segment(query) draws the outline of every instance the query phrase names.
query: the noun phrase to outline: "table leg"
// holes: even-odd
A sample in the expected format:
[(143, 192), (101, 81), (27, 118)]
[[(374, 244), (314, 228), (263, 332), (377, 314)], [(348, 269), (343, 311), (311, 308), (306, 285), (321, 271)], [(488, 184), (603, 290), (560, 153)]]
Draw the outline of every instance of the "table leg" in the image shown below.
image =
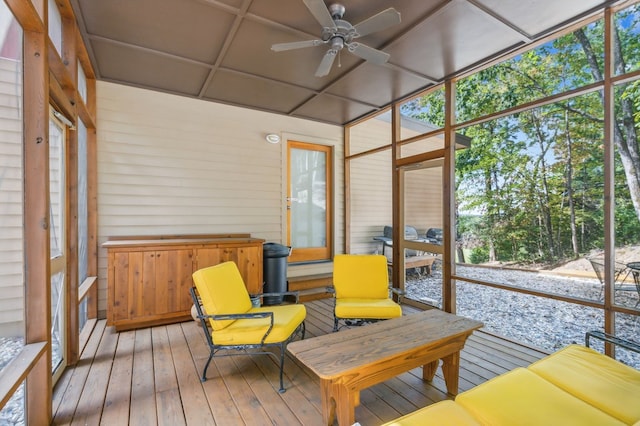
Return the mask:
[(321, 395), (323, 423), (329, 426), (332, 426), (337, 417), (338, 425), (343, 426), (343, 425), (350, 426), (355, 423), (355, 408), (360, 402), (360, 394), (358, 390), (351, 391), (345, 386), (337, 383), (333, 383), (329, 380), (325, 380), (321, 379)]
[(437, 368), (439, 364), (439, 360), (436, 360), (424, 365), (423, 366), (423, 380), (431, 382), (433, 379), (435, 375)]
[(331, 382), (327, 380), (320, 379), (321, 395), (322, 412), (323, 420), (323, 424), (326, 425), (331, 426), (334, 424), (335, 416), (335, 401), (332, 396), (331, 391)]
[(443, 364), (442, 369), (447, 389), (448, 394), (455, 396), (458, 392), (459, 374), (460, 352), (458, 351), (443, 358)]

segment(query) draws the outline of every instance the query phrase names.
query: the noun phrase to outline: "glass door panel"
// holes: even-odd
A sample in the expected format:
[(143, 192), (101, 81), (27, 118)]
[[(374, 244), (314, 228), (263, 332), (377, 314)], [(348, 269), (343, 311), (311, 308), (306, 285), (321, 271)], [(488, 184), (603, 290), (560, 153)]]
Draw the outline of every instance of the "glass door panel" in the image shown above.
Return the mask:
[(443, 171), (442, 160), (434, 160), (405, 168), (401, 172), (401, 204), (403, 208), (403, 224), (405, 230), (401, 250), (404, 254), (405, 280), (406, 297), (438, 307), (442, 307), (442, 285), (441, 262), (443, 249), (442, 214), (443, 209), (442, 176)]
[(66, 128), (52, 113), (50, 117), (49, 128), (49, 152), (50, 206), (50, 254), (51, 276), (51, 303), (52, 371), (55, 380), (64, 368), (66, 317), (65, 311), (66, 286), (65, 229), (64, 225), (65, 215), (65, 187), (64, 148), (65, 144)]
[(290, 262), (318, 261), (330, 259), (331, 255), (331, 170), (331, 147), (290, 141), (288, 147), (289, 179), (287, 203), (288, 221), (288, 245), (292, 248)]

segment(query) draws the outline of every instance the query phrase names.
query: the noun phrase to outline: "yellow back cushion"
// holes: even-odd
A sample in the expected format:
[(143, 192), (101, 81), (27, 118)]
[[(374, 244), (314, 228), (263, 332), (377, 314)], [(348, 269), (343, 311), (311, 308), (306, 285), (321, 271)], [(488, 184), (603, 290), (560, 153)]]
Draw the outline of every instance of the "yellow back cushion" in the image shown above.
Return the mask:
[[(235, 263), (231, 261), (201, 269), (193, 273), (193, 279), (201, 299), (206, 314), (210, 315), (239, 314), (248, 312), (252, 306), (250, 298), (241, 275)], [(234, 320), (218, 321), (210, 320), (213, 330), (220, 330), (230, 325)]]
[(550, 382), (593, 406), (615, 417), (628, 424), (640, 421), (640, 371), (584, 346), (573, 344), (531, 365), (527, 368)]
[(344, 254), (334, 256), (333, 281), (337, 298), (368, 298), (381, 299), (389, 297), (388, 290), (389, 282), (386, 257), (382, 255), (354, 255)]

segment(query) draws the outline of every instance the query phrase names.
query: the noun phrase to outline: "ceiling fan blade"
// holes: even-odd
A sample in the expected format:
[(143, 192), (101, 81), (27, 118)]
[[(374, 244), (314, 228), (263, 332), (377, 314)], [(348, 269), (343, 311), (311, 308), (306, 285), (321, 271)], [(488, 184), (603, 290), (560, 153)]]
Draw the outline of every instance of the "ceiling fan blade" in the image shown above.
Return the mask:
[(322, 77), (327, 75), (330, 71), (333, 63), (338, 52), (334, 49), (329, 49), (324, 56), (317, 69), (315, 75), (317, 77)]
[(311, 47), (320, 45), (324, 43), (322, 40), (306, 40), (308, 41), (303, 41), (284, 43), (279, 43), (271, 45), (271, 50), (277, 52), (290, 50)]
[(330, 28), (335, 27), (335, 23), (332, 17), (323, 0), (303, 0), (304, 3), (315, 18), (323, 27), (328, 27)]
[(359, 37), (378, 31), (385, 29), (393, 25), (399, 24), (401, 21), (401, 15), (393, 8), (389, 8), (353, 26), (357, 33), (357, 37)]
[(390, 56), (388, 53), (372, 48), (366, 45), (360, 43), (352, 42), (347, 47), (349, 51), (359, 57), (375, 64), (381, 65), (387, 62)]

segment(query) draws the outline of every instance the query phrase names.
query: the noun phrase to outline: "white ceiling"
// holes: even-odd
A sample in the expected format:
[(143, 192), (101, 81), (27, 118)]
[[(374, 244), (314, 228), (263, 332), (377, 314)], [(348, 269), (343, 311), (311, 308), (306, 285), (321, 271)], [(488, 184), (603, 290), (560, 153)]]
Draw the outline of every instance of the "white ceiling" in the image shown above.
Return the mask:
[(343, 19), (355, 24), (389, 7), (395, 8), (401, 15), (401, 23), (385, 30), (362, 37), (358, 41), (391, 54), (388, 63), (374, 66), (343, 50), (328, 76), (318, 78), (313, 75), (327, 49), (327, 45), (275, 53), (269, 48), (272, 44), (320, 38), (321, 27), (301, 0), (71, 0), (98, 79), (303, 118), (341, 125), (383, 108), (393, 102), (538, 39), (576, 20), (590, 15), (615, 2), (596, 0), (343, 0), (346, 11)]

